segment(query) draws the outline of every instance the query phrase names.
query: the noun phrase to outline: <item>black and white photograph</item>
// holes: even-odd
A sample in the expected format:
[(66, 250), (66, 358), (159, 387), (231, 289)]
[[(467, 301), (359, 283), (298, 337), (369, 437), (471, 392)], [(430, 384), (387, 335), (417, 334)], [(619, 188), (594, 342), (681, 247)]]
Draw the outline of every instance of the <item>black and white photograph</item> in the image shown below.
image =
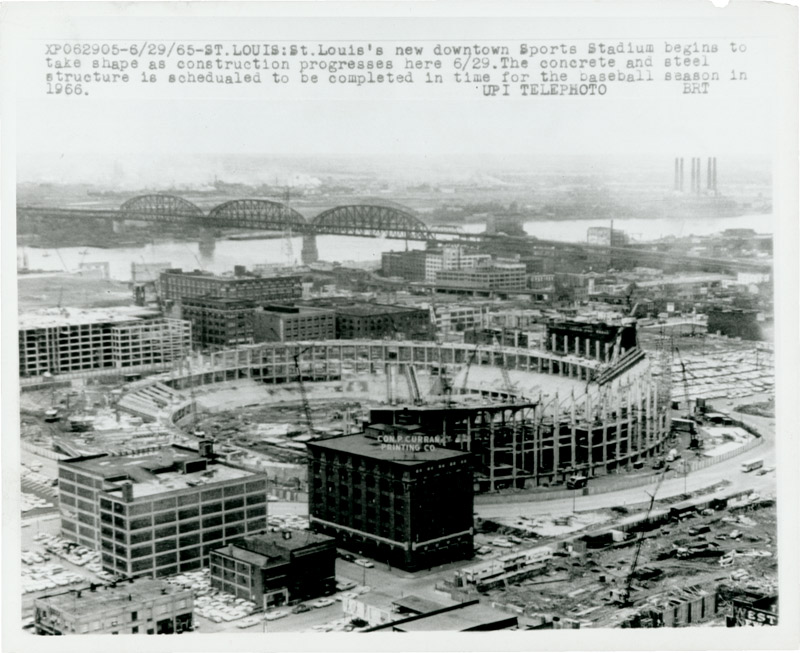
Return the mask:
[(547, 3), (287, 2), (9, 2), (0, 7), (0, 110), (2, 146), (2, 339), (3, 637), (6, 650), (515, 650), (776, 649), (797, 646), (798, 86), (796, 6), (758, 2), (608, 2)]

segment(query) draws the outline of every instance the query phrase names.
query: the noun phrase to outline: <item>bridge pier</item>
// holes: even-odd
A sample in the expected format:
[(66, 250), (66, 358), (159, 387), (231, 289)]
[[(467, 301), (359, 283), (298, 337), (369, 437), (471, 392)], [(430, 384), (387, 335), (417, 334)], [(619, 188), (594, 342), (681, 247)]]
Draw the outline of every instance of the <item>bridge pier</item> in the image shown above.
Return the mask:
[(206, 261), (212, 260), (214, 255), (216, 244), (216, 237), (215, 230), (202, 227), (199, 230), (200, 237), (198, 243), (198, 248), (201, 260)]
[(312, 233), (303, 234), (303, 242), (301, 256), (302, 264), (309, 264), (317, 262), (319, 259), (316, 237), (316, 235)]

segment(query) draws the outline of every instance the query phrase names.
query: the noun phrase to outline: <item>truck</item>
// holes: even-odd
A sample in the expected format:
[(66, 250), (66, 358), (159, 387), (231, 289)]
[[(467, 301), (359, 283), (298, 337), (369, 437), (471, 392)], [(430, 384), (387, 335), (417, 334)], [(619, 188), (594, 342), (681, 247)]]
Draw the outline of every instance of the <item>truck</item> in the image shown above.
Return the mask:
[(673, 462), (679, 457), (678, 452), (677, 450), (673, 448), (667, 453), (665, 458), (666, 462)]
[(581, 474), (577, 474), (572, 476), (568, 479), (566, 484), (568, 489), (577, 489), (582, 488), (587, 486), (588, 481), (588, 477)]

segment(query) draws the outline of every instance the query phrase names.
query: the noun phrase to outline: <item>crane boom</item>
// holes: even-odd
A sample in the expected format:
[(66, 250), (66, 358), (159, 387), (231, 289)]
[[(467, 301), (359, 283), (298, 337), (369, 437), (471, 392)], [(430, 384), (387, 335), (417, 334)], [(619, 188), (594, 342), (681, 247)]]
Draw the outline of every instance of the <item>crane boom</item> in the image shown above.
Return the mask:
[(297, 375), (298, 386), (300, 391), (303, 410), (307, 427), (311, 434), (314, 432), (313, 422), (311, 415), (310, 408), (306, 391), (302, 377), (302, 372), (300, 368), (299, 361), (300, 356), (311, 348), (311, 345), (301, 351), (297, 351), (293, 356)]
[[(635, 572), (637, 568), (644, 540), (644, 531), (640, 531), (636, 546), (633, 560), (619, 601), (624, 605), (630, 605), (631, 601), (631, 589)], [(645, 516), (645, 522), (649, 519), (659, 489), (665, 477), (667, 469), (666, 465), (660, 476), (653, 492), (650, 496), (650, 501)]]

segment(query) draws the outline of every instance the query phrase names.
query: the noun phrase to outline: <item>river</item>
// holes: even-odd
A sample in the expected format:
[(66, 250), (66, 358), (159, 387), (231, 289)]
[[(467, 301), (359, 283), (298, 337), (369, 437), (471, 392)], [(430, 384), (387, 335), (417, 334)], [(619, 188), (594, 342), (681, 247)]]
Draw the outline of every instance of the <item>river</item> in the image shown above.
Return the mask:
[[(279, 265), (300, 264), (302, 237), (294, 237), (289, 239), (217, 240), (212, 248), (195, 242), (163, 242), (136, 247), (105, 248), (73, 247), (54, 249), (18, 248), (18, 258), (26, 257), (29, 270), (75, 271), (84, 263), (109, 262), (111, 278), (126, 281), (131, 280), (131, 263), (165, 263), (188, 270), (199, 268), (216, 273), (230, 272), (235, 265), (275, 264)], [(749, 228), (761, 233), (773, 233), (773, 217), (769, 214), (757, 214), (726, 218), (705, 218), (688, 221), (681, 219), (639, 219), (615, 220), (613, 228), (623, 230), (635, 241), (647, 241), (669, 236), (708, 235), (732, 228)], [(424, 242), (340, 236), (317, 236), (317, 245), (320, 261), (380, 262), (381, 253), (396, 250), (424, 248)], [(543, 239), (570, 242), (585, 242), (587, 229), (596, 226), (609, 226), (608, 220), (541, 220), (524, 223), (526, 233)], [(464, 226), (465, 232), (476, 233), (484, 231), (486, 225), (476, 223)]]

